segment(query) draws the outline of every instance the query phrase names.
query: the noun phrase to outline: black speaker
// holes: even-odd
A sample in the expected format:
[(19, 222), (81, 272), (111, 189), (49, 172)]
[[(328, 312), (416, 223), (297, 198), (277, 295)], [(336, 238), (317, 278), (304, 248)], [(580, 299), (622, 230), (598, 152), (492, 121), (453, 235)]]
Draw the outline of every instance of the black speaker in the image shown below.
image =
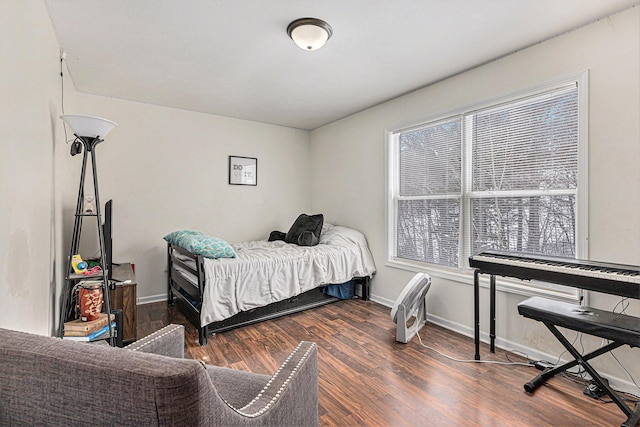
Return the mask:
[(113, 309), (112, 312), (115, 316), (115, 320), (116, 326), (115, 330), (116, 334), (115, 341), (115, 345), (122, 348), (124, 346), (123, 341), (123, 311), (120, 309)]

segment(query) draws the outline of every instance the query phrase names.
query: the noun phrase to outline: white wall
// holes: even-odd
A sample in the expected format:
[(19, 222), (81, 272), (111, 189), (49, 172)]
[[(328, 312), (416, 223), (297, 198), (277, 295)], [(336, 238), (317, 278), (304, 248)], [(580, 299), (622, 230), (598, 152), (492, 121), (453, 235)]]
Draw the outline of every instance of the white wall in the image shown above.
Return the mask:
[(55, 217), (54, 178), (53, 156), (57, 149), (56, 138), (60, 131), (59, 114), (59, 66), (57, 42), (43, 2), (35, 0), (0, 1), (0, 48), (3, 58), (0, 70), (0, 327), (25, 330), (50, 335), (54, 317), (53, 302), (55, 291)]
[[(311, 204), (309, 167), (310, 163), (309, 135), (306, 131), (91, 95), (77, 94), (77, 111), (66, 111), (109, 118), (119, 124), (96, 149), (101, 203), (113, 198), (113, 252), (114, 262), (135, 262), (138, 295), (142, 302), (166, 297), (166, 242), (161, 238), (172, 231), (182, 229), (200, 230), (231, 242), (266, 238), (271, 230), (287, 231), (299, 213), (310, 210)], [(228, 159), (230, 155), (258, 158), (257, 186), (228, 185)], [(65, 234), (70, 235), (72, 214), (75, 206), (71, 205), (65, 219)]]
[[(101, 202), (114, 199), (114, 261), (136, 263), (139, 296), (141, 301), (166, 298), (166, 247), (162, 236), (174, 230), (184, 228), (198, 229), (232, 241), (265, 238), (272, 229), (287, 230), (298, 214), (311, 208), (309, 134), (305, 131), (77, 93), (65, 69), (64, 113), (103, 116), (120, 124), (96, 150)], [(44, 3), (40, 0), (0, 1), (0, 43), (6, 60), (0, 70), (0, 294), (0, 327), (50, 335), (54, 331), (70, 242), (82, 156), (70, 157), (60, 116), (62, 112), (59, 49)], [(228, 155), (258, 157), (258, 186), (233, 186), (228, 184)], [(85, 219), (84, 234), (94, 232), (95, 224)], [(82, 248), (93, 248), (91, 239), (83, 239)]]
[[(356, 227), (365, 233), (372, 249), (378, 270), (372, 285), (373, 298), (388, 304), (394, 300), (413, 273), (386, 266), (385, 177), (385, 132), (422, 121), (446, 112), (589, 69), (589, 250), (591, 259), (640, 265), (640, 117), (640, 8), (636, 7), (501, 59), (328, 125), (312, 132), (313, 210), (323, 212), (337, 223)], [(516, 305), (523, 297), (500, 292), (497, 304), (497, 333), (503, 346), (515, 346), (553, 355), (561, 353), (560, 346), (544, 327), (517, 314)], [(460, 282), (435, 278), (429, 296), (429, 314), (433, 320), (469, 335), (473, 333), (473, 298), (471, 274), (466, 274)], [(615, 350), (620, 360), (640, 380), (640, 367), (629, 348)], [(608, 372), (627, 381), (627, 376), (613, 359), (608, 356), (596, 361)], [(592, 293), (590, 304), (611, 310), (620, 299)], [(482, 291), (483, 304), (487, 309), (481, 315), (483, 332), (488, 329), (488, 304), (486, 290)], [(627, 313), (639, 316), (640, 309), (637, 301), (633, 301)], [(599, 345), (599, 340), (584, 339), (587, 346)]]

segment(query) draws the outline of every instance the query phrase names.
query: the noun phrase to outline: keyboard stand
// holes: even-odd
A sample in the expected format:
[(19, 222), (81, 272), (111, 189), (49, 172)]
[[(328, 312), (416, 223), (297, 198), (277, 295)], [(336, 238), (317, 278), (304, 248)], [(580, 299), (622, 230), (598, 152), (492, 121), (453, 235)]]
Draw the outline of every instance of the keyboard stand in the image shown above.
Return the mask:
[[(546, 326), (575, 359), (557, 367), (546, 369), (532, 380), (524, 385), (525, 392), (532, 393), (541, 385), (555, 375), (578, 365), (585, 369), (600, 388), (605, 391), (628, 418), (621, 426), (626, 427), (635, 427), (640, 419), (640, 404), (636, 404), (635, 410), (631, 409), (587, 361), (626, 344), (632, 347), (638, 347), (640, 343), (640, 319), (634, 317), (566, 303), (538, 297), (533, 297), (519, 304), (518, 311), (523, 316), (540, 321)], [(585, 355), (581, 355), (555, 326), (563, 327), (607, 339), (613, 342)]]
[[(475, 360), (480, 360), (480, 317), (479, 313), (480, 309), (480, 282), (479, 278), (480, 270), (476, 269), (474, 272), (474, 326)], [(490, 339), (490, 352), (495, 354), (496, 328), (496, 277), (492, 273), (489, 280), (490, 306), (490, 331), (489, 335)]]

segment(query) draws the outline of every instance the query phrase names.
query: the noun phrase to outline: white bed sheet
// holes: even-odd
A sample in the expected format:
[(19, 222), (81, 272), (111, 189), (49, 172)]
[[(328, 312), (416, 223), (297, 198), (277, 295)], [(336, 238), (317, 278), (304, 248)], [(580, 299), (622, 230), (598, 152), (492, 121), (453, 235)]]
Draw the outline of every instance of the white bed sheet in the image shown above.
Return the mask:
[(201, 326), (228, 318), (238, 313), (289, 298), (322, 285), (343, 283), (355, 277), (364, 277), (371, 276), (376, 272), (374, 261), (363, 233), (347, 227), (324, 224), (319, 245), (307, 247), (290, 244), (281, 241), (270, 242), (262, 240), (232, 244), (238, 258), (205, 259), (205, 274), (206, 280), (201, 313)]

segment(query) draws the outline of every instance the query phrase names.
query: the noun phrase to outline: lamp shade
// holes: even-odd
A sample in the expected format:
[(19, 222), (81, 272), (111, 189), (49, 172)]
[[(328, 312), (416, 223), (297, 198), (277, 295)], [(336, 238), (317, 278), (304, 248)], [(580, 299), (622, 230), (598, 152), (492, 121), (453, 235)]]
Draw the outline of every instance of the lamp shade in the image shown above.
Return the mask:
[(301, 18), (290, 23), (287, 29), (287, 33), (297, 46), (305, 50), (313, 51), (321, 48), (332, 35), (332, 28), (324, 21), (314, 18)]
[(117, 123), (107, 119), (92, 116), (82, 115), (61, 115), (61, 119), (65, 121), (72, 129), (75, 134), (80, 137), (96, 138), (98, 137), (105, 138), (107, 134), (117, 126)]

